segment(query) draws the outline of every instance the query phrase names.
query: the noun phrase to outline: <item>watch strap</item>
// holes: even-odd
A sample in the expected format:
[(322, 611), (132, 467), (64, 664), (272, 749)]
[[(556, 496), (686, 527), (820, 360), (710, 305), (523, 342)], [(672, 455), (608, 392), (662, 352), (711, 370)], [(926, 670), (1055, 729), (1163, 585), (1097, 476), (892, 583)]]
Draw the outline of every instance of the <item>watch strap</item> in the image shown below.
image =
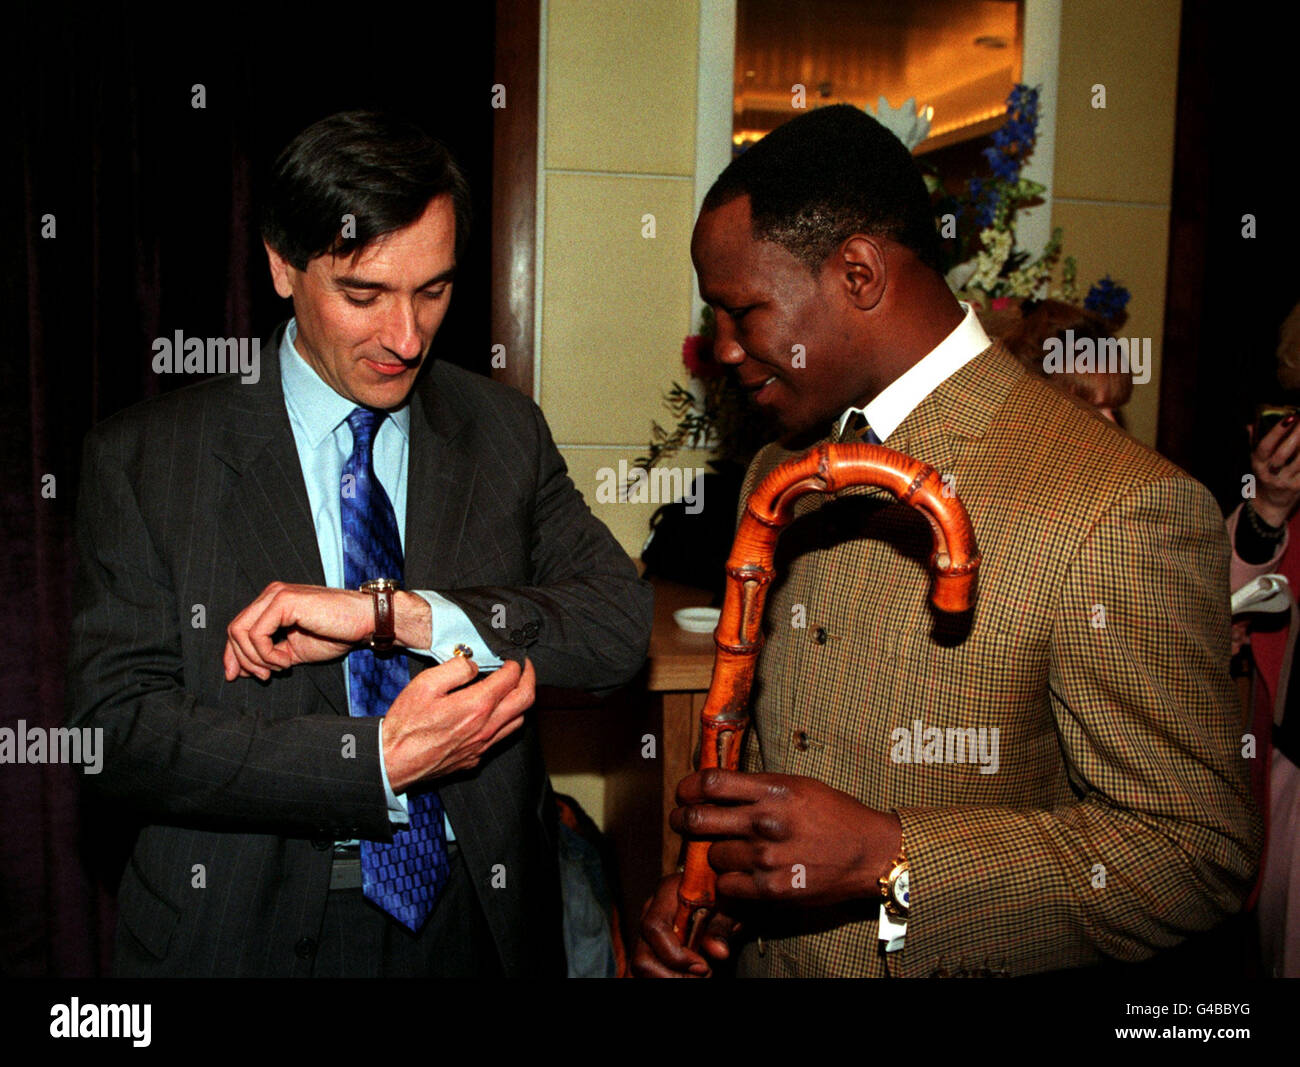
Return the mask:
[(375, 579), (362, 584), (361, 591), (371, 593), (374, 609), (374, 630), (368, 645), (372, 650), (381, 652), (391, 650), (395, 642), (395, 595), (399, 588), (398, 583), (390, 579)]

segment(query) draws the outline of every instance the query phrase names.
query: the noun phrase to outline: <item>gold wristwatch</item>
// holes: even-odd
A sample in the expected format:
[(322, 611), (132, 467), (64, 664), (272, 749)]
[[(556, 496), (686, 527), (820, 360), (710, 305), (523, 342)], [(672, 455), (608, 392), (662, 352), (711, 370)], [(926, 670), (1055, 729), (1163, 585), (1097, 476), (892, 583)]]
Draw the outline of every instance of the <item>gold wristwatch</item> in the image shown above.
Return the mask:
[(900, 843), (899, 854), (887, 873), (878, 879), (881, 901), (886, 913), (902, 921), (907, 919), (910, 898), (909, 877), (910, 871), (904, 846)]

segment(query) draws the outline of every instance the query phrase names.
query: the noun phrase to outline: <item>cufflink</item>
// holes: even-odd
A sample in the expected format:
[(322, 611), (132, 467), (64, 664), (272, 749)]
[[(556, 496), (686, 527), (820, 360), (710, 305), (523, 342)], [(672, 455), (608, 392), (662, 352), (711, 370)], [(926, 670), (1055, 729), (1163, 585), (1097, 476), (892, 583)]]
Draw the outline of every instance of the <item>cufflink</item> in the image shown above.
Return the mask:
[(463, 657), (469, 659), (473, 659), (473, 651), (471, 647), (463, 643), (459, 643), (453, 647), (453, 656)]

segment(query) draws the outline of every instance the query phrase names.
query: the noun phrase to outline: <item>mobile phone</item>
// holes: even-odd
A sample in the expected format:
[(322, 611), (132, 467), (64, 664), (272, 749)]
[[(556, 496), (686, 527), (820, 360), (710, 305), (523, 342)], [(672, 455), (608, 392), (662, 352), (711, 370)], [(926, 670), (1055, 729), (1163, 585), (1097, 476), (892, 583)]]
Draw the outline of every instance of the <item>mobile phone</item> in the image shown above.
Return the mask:
[(1257, 406), (1255, 423), (1253, 428), (1252, 441), (1253, 446), (1257, 446), (1262, 439), (1281, 421), (1289, 416), (1300, 413), (1300, 409), (1292, 405), (1262, 404)]

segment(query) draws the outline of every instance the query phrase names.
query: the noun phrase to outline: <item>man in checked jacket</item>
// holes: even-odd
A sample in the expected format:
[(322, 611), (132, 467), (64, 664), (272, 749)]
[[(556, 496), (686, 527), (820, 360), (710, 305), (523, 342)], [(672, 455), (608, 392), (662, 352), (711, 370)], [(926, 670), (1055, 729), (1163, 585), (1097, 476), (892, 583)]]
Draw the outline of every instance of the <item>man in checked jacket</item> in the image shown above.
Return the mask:
[(753, 461), (745, 493), (771, 468), (817, 440), (875, 440), (937, 468), (968, 509), (983, 558), (976, 606), (968, 619), (938, 619), (928, 604), (930, 529), (921, 515), (873, 487), (804, 498), (780, 540), (741, 773), (709, 771), (682, 780), (673, 829), (709, 839), (721, 905), (698, 953), (679, 948), (670, 930), (678, 876), (665, 879), (644, 919), (634, 964), (640, 975), (704, 974), (735, 949), (741, 975), (812, 976), (1024, 975), (1148, 957), (1239, 910), (1257, 867), (1261, 828), (1249, 794), (1239, 706), (1229, 675), (1228, 544), (1211, 494), (1179, 469), (1020, 367), (950, 292), (938, 270), (935, 228), (923, 183), (904, 146), (868, 116), (848, 106), (820, 109), (783, 125), (730, 165), (708, 194), (691, 245), (701, 293), (717, 315), (716, 351), (786, 432)]

